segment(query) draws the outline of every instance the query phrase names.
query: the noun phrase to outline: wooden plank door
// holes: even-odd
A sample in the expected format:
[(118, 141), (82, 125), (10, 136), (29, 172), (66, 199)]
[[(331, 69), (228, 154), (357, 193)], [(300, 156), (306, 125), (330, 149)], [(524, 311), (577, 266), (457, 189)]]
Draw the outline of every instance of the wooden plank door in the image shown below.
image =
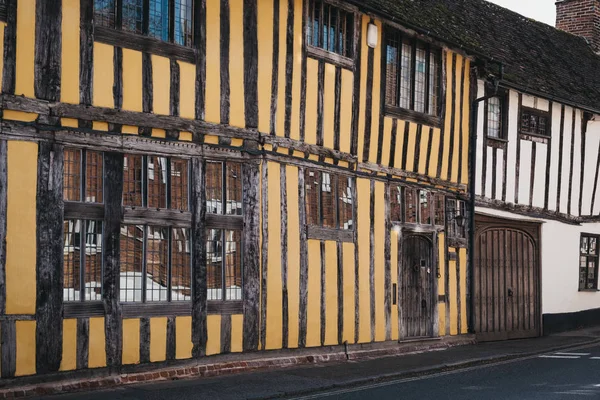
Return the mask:
[(400, 292), (402, 314), (400, 319), (402, 338), (408, 338), (429, 337), (433, 336), (434, 302), (434, 291), (433, 278), (435, 274), (435, 269), (433, 255), (433, 243), (429, 238), (421, 235), (410, 234), (404, 238), (402, 248), (402, 276)]
[(475, 249), (475, 268), (473, 278), (475, 282), (474, 303), (474, 322), (478, 340), (500, 340), (540, 336), (539, 269), (538, 244), (534, 229), (519, 229), (512, 221), (513, 227), (502, 226), (496, 221), (476, 228)]

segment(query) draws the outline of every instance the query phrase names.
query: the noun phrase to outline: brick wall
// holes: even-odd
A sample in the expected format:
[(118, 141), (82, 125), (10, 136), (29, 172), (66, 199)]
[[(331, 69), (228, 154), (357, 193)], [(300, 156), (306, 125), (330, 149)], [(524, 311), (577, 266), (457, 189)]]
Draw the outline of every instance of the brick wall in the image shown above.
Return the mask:
[(600, 0), (563, 0), (556, 3), (557, 11), (556, 27), (572, 34), (584, 37), (590, 42), (595, 51), (600, 51)]

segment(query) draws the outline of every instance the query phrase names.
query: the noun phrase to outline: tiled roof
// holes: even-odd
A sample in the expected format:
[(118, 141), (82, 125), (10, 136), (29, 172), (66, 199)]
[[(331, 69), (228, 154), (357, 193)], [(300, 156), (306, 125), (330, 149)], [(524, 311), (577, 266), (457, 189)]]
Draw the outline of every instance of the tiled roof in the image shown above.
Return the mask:
[(464, 47), (466, 51), (476, 52), (501, 62), (504, 66), (504, 81), (534, 93), (538, 92), (574, 105), (579, 105), (592, 110), (600, 110), (600, 56), (595, 54), (585, 39), (566, 33), (546, 24), (527, 18), (509, 10), (483, 0), (364, 0), (354, 2), (397, 22), (458, 46)]

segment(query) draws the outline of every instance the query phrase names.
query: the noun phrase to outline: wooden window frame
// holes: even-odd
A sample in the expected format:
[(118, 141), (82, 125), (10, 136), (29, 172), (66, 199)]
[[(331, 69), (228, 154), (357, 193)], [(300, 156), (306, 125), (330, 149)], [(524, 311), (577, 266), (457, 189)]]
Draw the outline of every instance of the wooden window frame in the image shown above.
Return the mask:
[[(578, 282), (578, 292), (595, 292), (599, 291), (599, 281), (598, 276), (600, 260), (600, 235), (594, 234), (582, 233), (580, 234), (579, 251), (579, 256), (578, 275), (580, 278)], [(591, 255), (588, 253), (582, 255), (581, 248), (581, 243), (583, 238), (591, 239), (590, 238), (596, 239), (596, 255)], [(594, 288), (587, 288), (587, 284), (589, 283), (587, 276), (589, 272), (589, 264), (590, 258), (595, 258), (594, 284)], [(582, 257), (586, 257), (586, 262), (585, 273), (586, 277), (584, 287), (582, 287), (580, 277), (581, 272), (582, 268), (580, 263)]]
[[(445, 206), (446, 232), (448, 245), (451, 247), (467, 247), (468, 235), (468, 231), (467, 229), (468, 223), (467, 219), (469, 218), (466, 201), (458, 198), (446, 197)], [(463, 226), (459, 227), (455, 219), (456, 215), (461, 215), (465, 218), (465, 222)], [(449, 206), (454, 201), (454, 208), (452, 211)], [(462, 231), (463, 235), (457, 235), (458, 231)], [(456, 213), (458, 209), (461, 213)]]
[[(446, 196), (441, 192), (427, 188), (417, 187), (399, 184), (390, 184), (390, 191), (394, 188), (400, 188), (401, 195), (400, 212), (400, 221), (393, 216), (391, 204), (390, 205), (390, 219), (393, 224), (406, 226), (407, 227), (417, 227), (421, 229), (426, 229), (439, 230), (443, 229), (444, 225), (436, 224), (436, 196), (441, 196), (445, 205)], [(414, 204), (416, 212), (416, 223), (406, 221), (406, 191), (408, 190), (414, 191)], [(422, 223), (422, 218), (420, 204), (420, 192), (427, 192), (429, 195), (429, 217), (431, 221), (429, 224)], [(394, 203), (392, 191), (390, 194), (390, 203)], [(446, 211), (444, 207), (443, 213), (444, 213), (443, 222), (445, 220)]]
[[(349, 179), (352, 181), (352, 185), (351, 192), (353, 196), (352, 201), (356, 201), (355, 196), (355, 192), (356, 178), (346, 174), (335, 172), (325, 171), (313, 168), (306, 168), (305, 174), (314, 171), (319, 173), (319, 190), (317, 198), (317, 212), (318, 226), (307, 221), (306, 226), (307, 236), (309, 239), (324, 240), (329, 240), (345, 242), (354, 242), (354, 233), (356, 225), (355, 221), (356, 215), (352, 207), (352, 227), (349, 229), (344, 229), (340, 227), (340, 212), (338, 203), (339, 199), (339, 182), (340, 178)], [(323, 186), (322, 176), (323, 172), (331, 175), (330, 176), (335, 176), (335, 192), (334, 196), (335, 208), (335, 227), (323, 227), (322, 198), (322, 184)], [(305, 195), (305, 209), (309, 206), (308, 202), (309, 198)]]
[(121, 17), (122, 11), (122, 0), (115, 0), (115, 28), (96, 25), (94, 28), (94, 40), (100, 42), (111, 45), (140, 51), (195, 64), (195, 49), (198, 45), (197, 40), (199, 27), (197, 26), (196, 17), (200, 11), (200, 0), (192, 0), (192, 19), (191, 42), (189, 46), (179, 44), (174, 42), (174, 33), (175, 29), (174, 22), (175, 17), (174, 8), (174, 0), (169, 0), (169, 41), (165, 41), (149, 36), (149, 0), (144, 0), (143, 5), (142, 34), (122, 30), (122, 21)]
[[(395, 27), (387, 25), (383, 27), (382, 42), (383, 46), (382, 51), (382, 95), (384, 107), (384, 114), (417, 123), (424, 124), (440, 128), (442, 123), (443, 87), (445, 83), (442, 78), (443, 76), (443, 51), (430, 43), (418, 39), (413, 35), (408, 35), (401, 30)], [(386, 100), (387, 84), (387, 51), (389, 39), (393, 34), (398, 41), (397, 62), (397, 70), (396, 105), (388, 104)], [(404, 40), (408, 38), (411, 46), (411, 84), (410, 91), (409, 108), (401, 107), (400, 105), (402, 82), (402, 49)], [(424, 106), (425, 112), (415, 111), (416, 83), (416, 53), (418, 45), (424, 47), (426, 54), (425, 69)], [(431, 54), (436, 54), (437, 58), (437, 73), (438, 86), (434, 94), (438, 100), (433, 114), (429, 114), (430, 103), (431, 77)]]
[[(310, 44), (310, 37), (311, 39), (314, 18), (312, 18), (311, 10), (315, 0), (308, 0), (306, 3), (307, 10), (306, 11), (307, 18), (305, 30), (307, 55), (311, 57), (325, 61), (347, 69), (353, 69), (354, 65), (354, 59), (357, 55), (353, 53), (356, 47), (354, 41), (357, 39), (355, 34), (358, 28), (358, 21), (360, 16), (356, 7), (344, 3), (336, 0), (321, 0), (322, 7), (320, 12), (323, 12), (323, 5), (328, 3), (328, 5), (353, 16), (352, 27), (352, 31), (350, 37), (345, 37), (350, 52), (352, 52), (349, 56), (330, 51), (320, 47)], [(319, 33), (321, 41), (323, 40), (323, 30), (319, 28)]]
[[(528, 107), (520, 104), (518, 115), (518, 127), (517, 125), (519, 139), (525, 140), (534, 141), (547, 144), (550, 140), (552, 136), (552, 120), (550, 111), (545, 111), (534, 108)], [(541, 134), (535, 133), (525, 132), (521, 130), (521, 126), (522, 116), (524, 111), (531, 114), (546, 118), (547, 121), (546, 126), (546, 134)]]
[(0, 0), (0, 21), (7, 22), (7, 6), (6, 1), (8, 0)]
[[(484, 103), (484, 108), (483, 133), (489, 146), (496, 147), (508, 142), (508, 127), (509, 123), (508, 119), (509, 111), (509, 91), (499, 87), (494, 97), (498, 98), (500, 102), (500, 136), (498, 137), (489, 136), (488, 133), (489, 113), (488, 104), (488, 99)], [(486, 96), (492, 96), (494, 94), (490, 88), (486, 88)]]

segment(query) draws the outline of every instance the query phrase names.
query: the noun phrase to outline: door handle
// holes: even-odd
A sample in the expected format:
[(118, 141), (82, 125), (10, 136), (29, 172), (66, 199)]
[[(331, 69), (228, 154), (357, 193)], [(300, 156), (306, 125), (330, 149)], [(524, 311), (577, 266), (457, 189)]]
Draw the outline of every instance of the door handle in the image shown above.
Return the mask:
[(508, 297), (512, 297), (513, 295), (513, 291), (510, 287), (508, 290)]

